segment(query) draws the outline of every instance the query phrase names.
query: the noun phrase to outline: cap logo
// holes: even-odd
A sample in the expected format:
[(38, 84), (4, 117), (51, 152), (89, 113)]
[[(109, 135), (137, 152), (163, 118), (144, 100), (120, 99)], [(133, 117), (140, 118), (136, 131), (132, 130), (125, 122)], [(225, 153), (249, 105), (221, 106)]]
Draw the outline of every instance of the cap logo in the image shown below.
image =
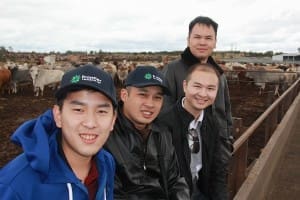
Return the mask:
[(81, 80), (80, 79), (83, 81), (85, 81), (96, 82), (97, 84), (101, 84), (102, 80), (94, 76), (89, 76), (81, 75), (81, 78), (80, 75), (76, 75), (74, 76), (73, 76), (70, 82), (73, 83), (77, 83)]
[(144, 77), (145, 79), (150, 80), (152, 77), (153, 76), (149, 73), (146, 73)]
[(160, 82), (161, 83), (164, 81), (159, 77), (155, 75), (153, 75), (153, 79), (154, 79)]
[(96, 82), (97, 84), (101, 84), (102, 80), (94, 76), (90, 76), (82, 75), (82, 77), (81, 77), (83, 81), (87, 81)]
[(161, 83), (164, 81), (158, 76), (154, 75), (150, 73), (146, 73), (144, 76), (144, 78), (148, 80), (153, 79), (159, 81)]
[(78, 75), (76, 75), (72, 77), (71, 82), (71, 83), (75, 83), (79, 82), (80, 78), (80, 76)]

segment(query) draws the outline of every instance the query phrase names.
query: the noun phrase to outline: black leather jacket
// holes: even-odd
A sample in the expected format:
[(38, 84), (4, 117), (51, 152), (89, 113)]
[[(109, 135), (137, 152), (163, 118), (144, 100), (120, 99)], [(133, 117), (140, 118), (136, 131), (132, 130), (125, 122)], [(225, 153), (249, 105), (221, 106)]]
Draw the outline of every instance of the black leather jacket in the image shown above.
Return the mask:
[[(169, 199), (180, 200), (190, 199), (189, 194), (189, 190), (184, 178), (180, 177), (177, 159), (171, 139), (171, 136), (167, 129), (157, 125), (156, 123), (151, 124), (151, 131), (146, 142), (144, 142), (138, 130), (134, 128), (133, 124), (122, 114), (121, 109), (119, 106), (118, 115), (114, 128), (114, 129), (105, 145), (105, 149), (109, 151), (114, 156), (116, 163), (116, 169), (114, 193), (114, 199), (128, 199), (132, 200), (136, 199), (149, 200), (167, 199), (166, 194), (168, 192)], [(159, 161), (160, 154), (162, 159), (165, 170), (165, 176), (167, 191), (165, 189), (162, 174), (161, 165)]]
[[(227, 80), (223, 70), (214, 60), (211, 56), (208, 59), (207, 63), (211, 64), (214, 68), (218, 70), (221, 75), (219, 85), (217, 96), (214, 104), (213, 105), (213, 112), (217, 119), (220, 126), (219, 133), (222, 142), (229, 142), (227, 147), (230, 152), (227, 159), (229, 159), (232, 148), (233, 139), (232, 136), (232, 117), (230, 100)], [(188, 47), (187, 47), (181, 55), (181, 58), (169, 63), (168, 65), (163, 68), (163, 73), (165, 76), (168, 87), (172, 95), (165, 97), (163, 111), (177, 102), (176, 101), (185, 95), (183, 89), (183, 81), (185, 78), (188, 69), (193, 65), (200, 61), (195, 57), (193, 55)]]
[[(218, 131), (218, 124), (213, 116), (211, 106), (204, 111), (204, 118), (200, 129), (202, 148), (202, 167), (199, 173), (198, 188), (209, 200), (223, 200), (228, 199), (227, 182), (228, 167), (224, 165), (222, 158), (221, 146)], [(187, 138), (189, 124), (195, 118), (182, 107), (182, 101), (180, 98), (177, 103), (160, 115), (159, 122), (167, 126), (172, 134), (172, 139), (177, 155), (181, 172), (181, 173), (185, 178), (189, 186), (191, 192), (193, 187), (192, 182), (192, 177), (190, 168), (191, 154)]]
[[(232, 117), (230, 99), (228, 85), (226, 77), (223, 71), (220, 66), (216, 63), (212, 57), (210, 56), (206, 62), (213, 66), (219, 71), (221, 75), (219, 85), (217, 96), (213, 105), (212, 106), (212, 111), (214, 116), (218, 122), (219, 126), (218, 133), (220, 137), (221, 149), (221, 156), (223, 163), (224, 168), (228, 168), (231, 157), (232, 157), (233, 145), (234, 140), (232, 134)], [(165, 110), (169, 107), (175, 104), (177, 100), (184, 96), (183, 85), (183, 81), (185, 78), (188, 68), (200, 61), (193, 55), (188, 47), (183, 51), (180, 59), (173, 61), (163, 68), (163, 72), (167, 81), (166, 81), (171, 94), (170, 96), (166, 96), (164, 100), (164, 106), (163, 110)]]

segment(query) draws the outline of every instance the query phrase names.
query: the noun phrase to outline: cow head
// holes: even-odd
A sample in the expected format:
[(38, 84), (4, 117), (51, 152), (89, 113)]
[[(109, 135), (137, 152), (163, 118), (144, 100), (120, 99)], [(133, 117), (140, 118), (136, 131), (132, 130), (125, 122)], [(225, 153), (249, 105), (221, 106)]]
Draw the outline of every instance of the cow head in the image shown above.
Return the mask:
[(117, 70), (115, 65), (111, 63), (102, 63), (101, 65), (103, 70), (110, 74), (112, 78), (114, 78), (116, 74)]
[(31, 67), (29, 71), (30, 73), (31, 79), (32, 77), (33, 85), (35, 85), (35, 82), (37, 78), (38, 74), (38, 70), (39, 70), (37, 66), (32, 66), (34, 67)]
[(121, 63), (117, 65), (117, 75), (119, 79), (119, 80), (124, 81), (127, 77), (129, 70), (129, 66), (123, 63)]

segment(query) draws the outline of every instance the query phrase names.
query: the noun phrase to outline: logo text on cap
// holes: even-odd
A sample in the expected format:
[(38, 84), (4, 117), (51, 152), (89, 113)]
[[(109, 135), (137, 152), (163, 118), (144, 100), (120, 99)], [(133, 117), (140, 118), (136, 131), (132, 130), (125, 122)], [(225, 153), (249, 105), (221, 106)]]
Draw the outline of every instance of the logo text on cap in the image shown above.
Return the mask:
[(155, 75), (148, 73), (147, 72), (144, 76), (144, 78), (148, 80), (153, 79), (159, 81), (161, 83), (164, 81), (159, 77)]
[(101, 84), (102, 80), (94, 76), (90, 76), (82, 75), (82, 77), (81, 77), (83, 81), (88, 81), (95, 82), (99, 84)]

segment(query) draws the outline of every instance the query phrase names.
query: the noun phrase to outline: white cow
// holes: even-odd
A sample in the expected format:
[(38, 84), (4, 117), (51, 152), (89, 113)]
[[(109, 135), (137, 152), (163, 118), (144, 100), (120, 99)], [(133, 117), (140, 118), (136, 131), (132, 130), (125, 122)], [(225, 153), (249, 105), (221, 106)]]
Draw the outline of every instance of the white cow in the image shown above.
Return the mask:
[(43, 96), (44, 87), (47, 85), (55, 84), (55, 85), (59, 83), (61, 80), (64, 73), (63, 71), (59, 70), (41, 69), (36, 66), (34, 66), (30, 69), (30, 73), (32, 78), (35, 96), (39, 96), (39, 91), (41, 91), (41, 96)]
[(279, 87), (281, 84), (286, 83), (289, 85), (295, 80), (295, 74), (291, 73), (282, 72), (278, 71), (247, 71), (246, 73), (246, 77), (253, 79), (255, 84), (256, 85), (260, 87), (260, 93), (259, 91), (260, 95), (265, 88), (266, 86), (266, 84), (270, 84), (274, 85), (275, 89), (274, 90), (274, 95), (278, 95), (279, 97)]
[(106, 62), (102, 62), (100, 65), (104, 71), (105, 71), (110, 74), (113, 79), (114, 79), (115, 76), (117, 72), (117, 68), (116, 65), (112, 64), (114, 63)]
[(46, 64), (49, 65), (53, 66), (54, 65), (56, 60), (56, 56), (54, 55), (47, 55), (49, 56), (45, 56), (43, 59)]

